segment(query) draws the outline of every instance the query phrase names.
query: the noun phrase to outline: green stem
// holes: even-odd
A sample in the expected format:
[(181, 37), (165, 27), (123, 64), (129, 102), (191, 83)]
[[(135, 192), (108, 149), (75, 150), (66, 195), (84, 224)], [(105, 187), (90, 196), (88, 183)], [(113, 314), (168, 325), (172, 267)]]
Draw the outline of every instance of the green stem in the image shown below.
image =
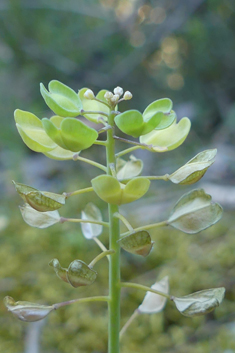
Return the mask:
[(148, 145), (143, 143), (141, 143), (134, 141), (123, 138), (116, 136), (114, 136), (115, 139), (121, 141), (125, 142), (129, 144), (134, 144), (132, 145), (138, 146), (143, 149), (146, 149), (147, 147), (147, 149), (152, 147), (152, 145)]
[[(169, 225), (167, 221), (163, 221), (161, 222), (150, 224), (136, 228), (134, 228), (134, 230), (135, 232), (143, 230), (147, 230), (157, 227), (161, 227)], [(122, 233), (121, 236), (124, 236), (129, 234), (130, 232), (129, 230), (128, 232)]]
[(135, 147), (131, 147), (120, 152), (116, 154), (116, 157), (120, 157), (124, 155), (132, 152), (136, 150), (141, 148), (141, 146), (133, 146)]
[[(75, 161), (79, 160), (94, 166), (106, 172), (106, 170), (107, 170), (105, 166), (101, 164), (86, 158), (82, 157), (77, 154), (76, 153), (73, 157), (74, 162)], [(96, 142), (98, 142), (97, 140)]]
[(93, 191), (93, 187), (90, 187), (86, 188), (78, 190), (71, 192), (68, 193), (64, 192), (63, 195), (65, 195), (66, 198), (70, 198), (69, 197), (85, 193)]
[(91, 268), (94, 267), (95, 264), (104, 257), (108, 255), (114, 254), (114, 250), (108, 250), (106, 251), (105, 251), (101, 253), (93, 259), (89, 265), (87, 265)]
[(98, 114), (108, 117), (108, 114), (104, 112), (100, 111), (86, 111), (82, 110), (81, 113), (82, 115), (87, 114)]
[(78, 223), (89, 223), (101, 225), (107, 227), (109, 227), (109, 223), (101, 221), (94, 220), (96, 221), (90, 220), (81, 219), (67, 218), (61, 217), (60, 220), (61, 223), (67, 222)]
[[(120, 320), (120, 295), (121, 289), (119, 285), (120, 281), (120, 246), (118, 242), (120, 234), (119, 225), (119, 220), (113, 216), (119, 210), (117, 205), (108, 204), (109, 222), (109, 248), (116, 252), (110, 257), (109, 266), (109, 295), (110, 299), (109, 304), (109, 320), (108, 349), (108, 353), (119, 353), (119, 342)], [(112, 175), (111, 170), (109, 166), (113, 164), (115, 165), (116, 160), (115, 155), (115, 142), (113, 134), (114, 130), (114, 117), (115, 115), (111, 112), (109, 116), (109, 124), (113, 129), (107, 131), (107, 145), (106, 149), (107, 171), (107, 175)]]
[(133, 227), (131, 225), (125, 217), (119, 213), (115, 213), (114, 216), (115, 217), (120, 219), (125, 225), (129, 231), (133, 231)]
[(56, 310), (64, 306), (79, 302), (82, 303), (86, 302), (103, 301), (107, 302), (109, 301), (109, 297), (105, 296), (96, 296), (94, 297), (80, 298), (64, 302), (54, 304), (53, 306), (55, 310)]
[(121, 282), (120, 285), (121, 287), (125, 287), (138, 289), (151, 292), (157, 294), (166, 298), (170, 300), (172, 296), (163, 292), (156, 290), (146, 286), (134, 283)]
[(94, 145), (99, 145), (107, 147), (105, 146), (107, 146), (107, 142), (105, 141), (96, 140), (94, 143)]
[(111, 108), (109, 104), (95, 97), (93, 100), (94, 100), (105, 105), (110, 109)]
[(143, 176), (146, 178), (150, 180), (160, 180), (169, 181), (169, 174), (166, 174), (162, 176)]

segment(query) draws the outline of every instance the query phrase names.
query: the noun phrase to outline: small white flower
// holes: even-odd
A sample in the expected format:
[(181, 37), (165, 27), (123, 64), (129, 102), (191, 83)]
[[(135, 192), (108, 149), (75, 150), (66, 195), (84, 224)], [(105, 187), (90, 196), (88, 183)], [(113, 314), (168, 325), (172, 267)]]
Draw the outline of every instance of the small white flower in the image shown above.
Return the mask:
[(114, 90), (114, 94), (119, 96), (120, 97), (123, 93), (123, 89), (121, 87), (117, 86)]
[(84, 97), (87, 99), (91, 99), (91, 100), (95, 98), (94, 92), (90, 89), (86, 90), (86, 92), (84, 93)]
[(124, 93), (124, 98), (123, 96), (124, 100), (128, 100), (132, 99), (133, 96), (131, 92), (127, 91)]

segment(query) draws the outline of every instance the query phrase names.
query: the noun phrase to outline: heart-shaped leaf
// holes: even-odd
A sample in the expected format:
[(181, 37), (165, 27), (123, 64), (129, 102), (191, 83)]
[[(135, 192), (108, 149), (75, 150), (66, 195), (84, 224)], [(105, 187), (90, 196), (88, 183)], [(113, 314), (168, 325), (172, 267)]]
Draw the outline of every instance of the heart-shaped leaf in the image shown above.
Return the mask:
[(23, 321), (29, 322), (33, 322), (38, 321), (42, 319), (48, 315), (53, 309), (54, 311), (54, 306), (49, 306), (37, 304), (25, 301), (21, 301), (15, 302), (15, 300), (11, 297), (8, 296), (4, 298), (4, 303), (8, 310), (18, 318)]
[(138, 231), (121, 238), (118, 242), (120, 243), (120, 245), (124, 250), (133, 254), (140, 255), (145, 257), (149, 254), (153, 246), (154, 242), (151, 241), (151, 239), (150, 234), (146, 231)]
[(32, 150), (36, 152), (41, 152), (43, 153), (51, 151), (57, 147), (56, 143), (47, 135), (43, 127), (41, 120), (37, 118), (34, 114), (24, 111), (17, 109), (14, 113), (15, 120), (17, 129), (21, 137), (26, 145)]
[(67, 276), (68, 270), (64, 268), (62, 268), (58, 260), (59, 259), (54, 259), (49, 262), (49, 266), (53, 267), (54, 270), (57, 276), (62, 280), (67, 283), (69, 283)]
[(196, 189), (182, 196), (179, 200), (174, 207), (171, 215), (168, 220), (168, 224), (186, 233), (193, 234), (201, 231), (209, 227), (219, 221), (222, 215), (222, 208), (219, 204), (211, 202), (211, 196), (205, 193), (204, 189)]
[(131, 179), (137, 176), (141, 173), (143, 168), (143, 164), (142, 160), (138, 159), (136, 159), (132, 154), (129, 161), (126, 161), (120, 158), (117, 158), (116, 169), (117, 175), (118, 180)]
[[(157, 313), (163, 310), (164, 307), (166, 303), (167, 299), (166, 297), (148, 291), (146, 294), (142, 303), (137, 309), (139, 313), (145, 313), (150, 314)], [(162, 280), (158, 281), (150, 287), (153, 289), (167, 294), (169, 293), (169, 283), (168, 276), (167, 276), (162, 279)]]
[(149, 149), (154, 152), (164, 152), (172, 150), (178, 147), (183, 143), (187, 136), (190, 130), (191, 124), (190, 120), (187, 118), (182, 118), (178, 124), (174, 123), (166, 129), (160, 130), (155, 130), (151, 132), (146, 135), (140, 137), (140, 143), (150, 145), (153, 147)]
[(169, 180), (176, 184), (188, 185), (191, 184), (195, 183), (201, 179), (206, 172), (209, 167), (214, 163), (216, 154), (217, 153), (217, 149), (212, 149), (210, 150), (206, 150), (198, 154), (184, 165), (169, 176)]
[(47, 192), (40, 191), (24, 184), (19, 183), (12, 181), (15, 186), (16, 190), (26, 203), (28, 203), (31, 207), (40, 212), (44, 212), (57, 210), (65, 204), (65, 196), (63, 195)]
[(21, 212), (21, 213), (24, 220), (27, 224), (33, 227), (40, 228), (46, 228), (60, 222), (60, 218), (61, 218), (57, 210), (53, 211), (45, 212), (40, 212), (34, 209), (27, 204), (19, 208)]
[(67, 86), (60, 82), (56, 80), (51, 80), (48, 86), (49, 91), (48, 92), (42, 83), (40, 85), (40, 90), (43, 97), (46, 103), (51, 110), (56, 114), (63, 117), (74, 117), (80, 114), (80, 110), (82, 109), (82, 104), (81, 100), (76, 92)]
[(185, 316), (191, 317), (204, 315), (210, 312), (220, 305), (224, 297), (225, 292), (225, 288), (221, 287), (222, 288), (216, 288), (199, 291), (183, 297), (178, 298), (173, 296), (173, 300), (178, 310)]
[[(45, 119), (47, 118), (42, 119), (43, 126), (45, 130), (49, 137), (61, 147), (68, 150), (75, 152), (89, 148), (96, 140), (98, 136), (97, 131), (89, 127), (79, 120), (74, 118), (70, 118), (62, 119), (59, 127), (58, 120), (57, 116), (50, 119)], [(54, 122), (56, 118), (56, 123)]]
[(101, 199), (108, 203), (113, 204), (119, 205), (129, 203), (134, 201), (142, 197), (148, 190), (150, 184), (149, 180), (143, 177), (139, 177), (135, 178), (130, 181), (125, 185), (120, 183), (117, 179), (111, 176), (107, 175), (101, 175), (91, 180), (91, 182), (95, 192)]
[[(92, 203), (88, 203), (85, 208), (81, 213), (81, 217), (83, 220), (102, 221), (102, 215), (100, 210)], [(90, 223), (81, 223), (81, 227), (83, 235), (88, 239), (91, 239), (101, 234), (103, 229), (103, 226), (98, 224)]]
[(75, 260), (68, 266), (67, 278), (69, 282), (72, 286), (76, 288), (80, 286), (84, 286), (91, 285), (95, 280), (97, 276), (97, 272), (90, 268), (89, 267), (86, 263), (80, 260)]

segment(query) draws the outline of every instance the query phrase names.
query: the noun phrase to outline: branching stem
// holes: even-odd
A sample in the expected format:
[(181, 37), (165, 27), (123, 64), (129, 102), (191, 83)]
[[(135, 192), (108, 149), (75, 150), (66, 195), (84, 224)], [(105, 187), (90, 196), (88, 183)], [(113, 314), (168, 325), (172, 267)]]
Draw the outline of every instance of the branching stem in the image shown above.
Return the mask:
[(61, 223), (67, 222), (76, 223), (89, 223), (101, 225), (105, 227), (109, 227), (109, 223), (107, 222), (100, 221), (94, 220), (96, 221), (90, 220), (81, 219), (67, 218), (61, 217), (60, 220)]
[(86, 188), (78, 190), (71, 192), (68, 193), (64, 192), (63, 195), (65, 195), (66, 198), (70, 198), (69, 197), (85, 193), (94, 191), (93, 188), (94, 187), (89, 187), (87, 188)]
[[(161, 222), (150, 224), (136, 228), (133, 229), (135, 232), (143, 230), (147, 230), (157, 227), (161, 227), (169, 225), (167, 221), (163, 221)], [(130, 232), (129, 230), (128, 232), (122, 233), (121, 236), (125, 236), (129, 234)]]
[(97, 114), (102, 115), (108, 117), (108, 114), (104, 112), (100, 111), (89, 111), (81, 110), (81, 113), (82, 115), (87, 114)]
[[(79, 154), (75, 154), (73, 157), (73, 160), (76, 161), (78, 160), (89, 164), (94, 166), (106, 172), (107, 168), (103, 165), (92, 160), (79, 156)], [(96, 142), (98, 142), (97, 140)]]
[(107, 250), (101, 253), (93, 259), (89, 265), (90, 268), (94, 267), (95, 264), (104, 257), (115, 253), (115, 251), (113, 250)]
[(119, 337), (121, 339), (123, 335), (126, 331), (127, 329), (134, 320), (139, 314), (138, 310), (135, 310), (134, 312), (123, 327), (122, 328), (120, 332)]
[(133, 227), (131, 225), (125, 217), (119, 213), (115, 213), (114, 216), (115, 217), (120, 219), (125, 225), (129, 231), (133, 231)]
[(57, 303), (53, 305), (54, 309), (56, 310), (64, 306), (66, 306), (71, 304), (80, 302), (81, 303), (89, 302), (102, 301), (109, 302), (109, 297), (107, 296), (96, 296), (94, 297), (80, 298), (72, 300), (59, 303)]
[(121, 151), (115, 155), (117, 156), (115, 157), (120, 157), (124, 155), (132, 152), (136, 150), (141, 148), (141, 146), (133, 146), (135, 147), (131, 147), (122, 151)]

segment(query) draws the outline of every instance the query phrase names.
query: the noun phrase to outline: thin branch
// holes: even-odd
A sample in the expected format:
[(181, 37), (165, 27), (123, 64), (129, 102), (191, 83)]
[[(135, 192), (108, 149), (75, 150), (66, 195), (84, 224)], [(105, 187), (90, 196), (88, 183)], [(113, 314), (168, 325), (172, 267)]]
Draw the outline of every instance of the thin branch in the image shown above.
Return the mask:
[(143, 290), (147, 292), (148, 291), (157, 294), (166, 298), (170, 300), (172, 299), (172, 296), (168, 294), (154, 289), (146, 286), (134, 283), (122, 282), (120, 284), (121, 287), (133, 288)]
[[(136, 228), (135, 228), (132, 230), (136, 232), (138, 231), (151, 229), (157, 227), (161, 227), (169, 225), (167, 221), (163, 221), (161, 222), (155, 223), (143, 226)], [(124, 236), (130, 234), (130, 231), (124, 233), (122, 233), (121, 236)]]
[(109, 223), (108, 222), (88, 220), (82, 219), (67, 218), (61, 217), (60, 220), (61, 223), (67, 222), (76, 223), (88, 223), (101, 225), (107, 227), (109, 227)]
[(127, 329), (134, 320), (139, 314), (138, 310), (135, 310), (134, 312), (123, 327), (122, 328), (120, 332), (119, 337), (121, 339), (123, 335), (126, 331)]
[(80, 298), (72, 300), (59, 303), (53, 304), (54, 310), (56, 310), (64, 306), (70, 305), (71, 304), (80, 302), (81, 303), (90, 302), (99, 301), (103, 301), (108, 302), (110, 300), (109, 297), (105, 296), (96, 296), (94, 297)]
[[(74, 154), (73, 159), (75, 161), (77, 161), (78, 160), (94, 166), (106, 172), (107, 170), (107, 168), (103, 165), (92, 160), (79, 156), (79, 154)], [(100, 144), (102, 143), (97, 143), (99, 141), (97, 141), (96, 140), (96, 144)]]

